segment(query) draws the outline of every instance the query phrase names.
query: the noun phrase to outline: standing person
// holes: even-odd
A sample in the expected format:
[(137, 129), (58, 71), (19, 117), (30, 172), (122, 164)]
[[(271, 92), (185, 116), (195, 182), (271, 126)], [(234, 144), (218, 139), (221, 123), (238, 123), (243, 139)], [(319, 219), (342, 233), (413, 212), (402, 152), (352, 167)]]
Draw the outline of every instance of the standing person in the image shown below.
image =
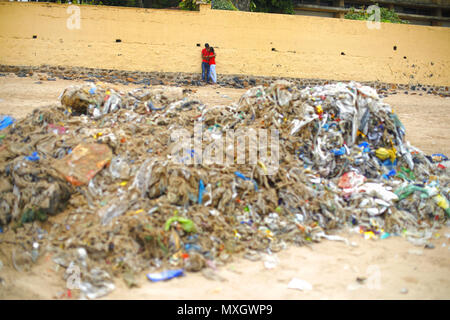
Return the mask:
[(212, 81), (214, 84), (217, 83), (216, 66), (215, 59), (216, 55), (213, 47), (210, 47), (209, 50), (209, 61), (210, 73), (210, 77)]
[(205, 43), (205, 48), (201, 50), (203, 51), (201, 52), (202, 60), (202, 80), (207, 82), (208, 84), (209, 82), (209, 75), (210, 71), (209, 62), (209, 44), (207, 43)]

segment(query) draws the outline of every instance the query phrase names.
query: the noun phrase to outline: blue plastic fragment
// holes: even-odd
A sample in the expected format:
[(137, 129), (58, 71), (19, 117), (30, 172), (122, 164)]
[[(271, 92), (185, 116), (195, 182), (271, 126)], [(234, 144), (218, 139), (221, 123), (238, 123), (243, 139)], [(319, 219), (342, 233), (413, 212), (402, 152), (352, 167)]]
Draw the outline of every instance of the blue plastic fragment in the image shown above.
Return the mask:
[(0, 227), (0, 233), (3, 233), (3, 229), (4, 228)]
[(96, 87), (92, 87), (89, 91), (90, 94), (95, 94), (96, 91)]
[(247, 177), (238, 171), (235, 171), (235, 175), (240, 178), (247, 181), (250, 180), (251, 180), (251, 179)]
[(369, 143), (367, 142), (363, 142), (359, 144), (358, 147), (361, 147), (359, 148), (364, 147), (368, 147), (369, 145)]
[(397, 159), (395, 159), (393, 163), (390, 159), (386, 159), (386, 160), (382, 162), (382, 165), (386, 167), (390, 170), (392, 170), (396, 168), (397, 164)]
[(37, 151), (33, 152), (31, 156), (26, 156), (25, 159), (26, 159), (33, 162), (38, 161), (40, 158), (37, 152), (35, 152)]
[(188, 243), (189, 244), (185, 244), (185, 249), (187, 252), (190, 251), (196, 251), (200, 252), (202, 251), (202, 247), (200, 245), (196, 244), (192, 244)]
[(168, 280), (177, 277), (185, 275), (183, 274), (184, 270), (182, 269), (178, 269), (174, 270), (166, 270), (159, 273), (151, 273), (147, 274), (147, 278), (151, 281), (155, 282)]
[(251, 220), (245, 221), (241, 221), (240, 224), (246, 224), (250, 226), (253, 224), (253, 220), (249, 219)]
[(0, 119), (0, 130), (2, 130), (6, 128), (12, 124), (14, 123), (15, 119), (10, 116), (1, 116)]
[(390, 177), (395, 176), (396, 172), (396, 171), (397, 170), (394, 169), (390, 170), (387, 174), (383, 174), (382, 177), (383, 178), (387, 180), (389, 180)]
[(346, 152), (346, 151), (345, 147), (342, 147), (338, 149), (334, 149), (330, 151), (335, 155), (338, 156), (344, 155)]
[(390, 233), (384, 232), (383, 232), (380, 237), (380, 239), (385, 239), (389, 237), (390, 237)]
[(202, 179), (200, 179), (199, 184), (199, 188), (198, 203), (201, 204), (202, 204), (202, 199), (205, 187)]
[(363, 152), (367, 153), (371, 151), (370, 150), (369, 143), (367, 142), (363, 142), (357, 146), (360, 148), (363, 148)]

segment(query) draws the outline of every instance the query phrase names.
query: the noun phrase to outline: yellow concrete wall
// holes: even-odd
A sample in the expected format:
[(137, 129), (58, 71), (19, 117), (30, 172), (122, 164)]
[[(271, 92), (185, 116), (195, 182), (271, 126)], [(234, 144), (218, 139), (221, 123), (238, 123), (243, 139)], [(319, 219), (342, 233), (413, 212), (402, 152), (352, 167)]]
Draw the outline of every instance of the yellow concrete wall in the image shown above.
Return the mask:
[[(43, 64), (128, 70), (182, 72), (200, 72), (200, 48), (195, 44), (208, 42), (216, 48), (218, 74), (240, 74), (340, 80), (375, 81), (398, 83), (418, 83), (434, 85), (450, 85), (450, 28), (415, 26), (382, 23), (379, 30), (367, 28), (366, 22), (303, 16), (208, 10), (203, 9), (199, 12), (80, 5), (81, 29), (67, 29), (67, 20), (70, 16), (65, 5), (38, 3), (1, 3), (0, 5), (0, 64), (17, 65), (39, 65)], [(116, 43), (115, 39), (121, 39), (122, 43)]]

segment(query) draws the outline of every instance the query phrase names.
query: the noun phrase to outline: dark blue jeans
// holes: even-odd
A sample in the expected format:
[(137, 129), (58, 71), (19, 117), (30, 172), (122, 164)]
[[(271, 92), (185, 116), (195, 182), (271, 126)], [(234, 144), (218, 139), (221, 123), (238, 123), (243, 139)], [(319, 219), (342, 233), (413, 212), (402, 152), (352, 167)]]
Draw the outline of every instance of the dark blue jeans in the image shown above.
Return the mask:
[(210, 81), (210, 68), (209, 63), (205, 62), (202, 62), (202, 80), (208, 82)]

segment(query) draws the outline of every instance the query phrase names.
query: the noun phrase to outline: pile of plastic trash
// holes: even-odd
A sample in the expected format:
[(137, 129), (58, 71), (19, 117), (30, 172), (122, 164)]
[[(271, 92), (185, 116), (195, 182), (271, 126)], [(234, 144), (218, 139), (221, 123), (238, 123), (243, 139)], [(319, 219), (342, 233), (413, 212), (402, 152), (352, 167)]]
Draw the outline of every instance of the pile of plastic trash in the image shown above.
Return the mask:
[[(405, 129), (391, 107), (383, 102), (372, 88), (350, 82), (300, 89), (285, 81), (278, 81), (267, 87), (254, 87), (247, 91), (236, 104), (225, 106), (208, 106), (189, 98), (181, 88), (138, 90), (122, 93), (101, 83), (67, 88), (61, 95), (61, 106), (37, 110), (22, 120), (4, 122), (0, 148), (0, 227), (9, 228), (26, 252), (51, 252), (55, 263), (66, 268), (77, 264), (83, 277), (79, 286), (87, 298), (96, 298), (114, 289), (110, 275), (121, 276), (131, 286), (136, 284), (136, 275), (142, 271), (168, 269), (195, 271), (229, 261), (232, 254), (239, 253), (252, 260), (263, 252), (277, 252), (290, 243), (303, 244), (329, 237), (328, 232), (344, 227), (357, 227), (365, 236), (375, 238), (391, 234), (404, 235), (413, 240), (428, 239), (432, 228), (449, 218), (449, 161), (443, 154), (428, 156), (405, 141)], [(254, 138), (248, 133), (249, 144), (239, 138), (224, 148), (225, 158), (232, 161), (210, 161), (211, 146), (217, 146), (228, 133), (274, 131), (279, 143), (269, 148), (269, 156), (276, 156), (276, 169), (266, 156), (252, 163), (236, 161), (235, 152), (249, 155), (258, 149)], [(65, 219), (44, 228), (43, 220), (65, 210)]]

